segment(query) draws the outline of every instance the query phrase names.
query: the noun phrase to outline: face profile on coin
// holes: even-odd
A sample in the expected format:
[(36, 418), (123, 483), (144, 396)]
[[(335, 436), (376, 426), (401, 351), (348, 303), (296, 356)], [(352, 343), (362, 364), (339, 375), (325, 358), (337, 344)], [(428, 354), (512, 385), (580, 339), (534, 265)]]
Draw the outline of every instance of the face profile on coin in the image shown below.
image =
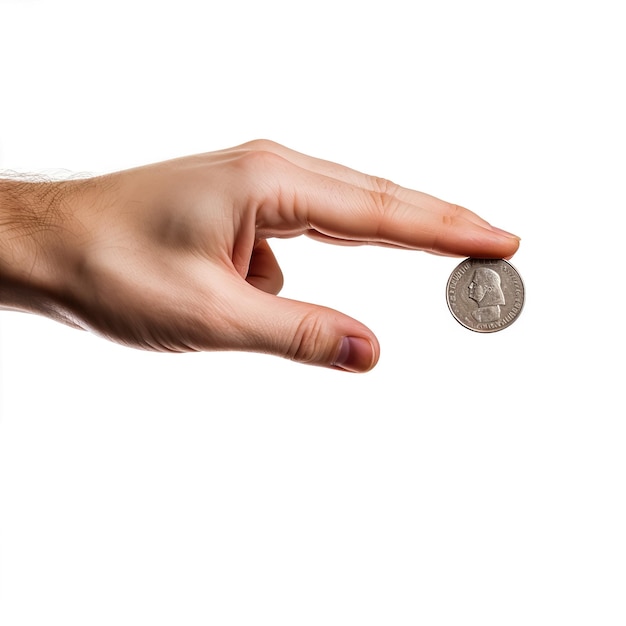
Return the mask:
[(451, 313), (459, 323), (471, 330), (483, 333), (499, 331), (507, 327), (515, 321), (523, 308), (524, 300), (524, 285), (518, 272), (511, 264), (502, 259), (486, 259), (468, 258), (458, 265), (451, 274), (447, 284), (446, 293), (447, 303)]

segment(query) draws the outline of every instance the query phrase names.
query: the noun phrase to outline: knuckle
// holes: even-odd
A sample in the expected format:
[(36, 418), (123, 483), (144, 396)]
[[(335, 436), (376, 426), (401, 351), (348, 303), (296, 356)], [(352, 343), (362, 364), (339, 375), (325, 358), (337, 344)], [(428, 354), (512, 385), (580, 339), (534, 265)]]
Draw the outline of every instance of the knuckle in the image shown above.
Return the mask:
[(460, 216), (463, 211), (462, 207), (458, 205), (454, 204), (448, 204), (447, 209), (441, 216), (441, 221), (443, 226), (446, 227), (454, 226), (458, 221)]
[(396, 194), (399, 186), (385, 178), (375, 177), (371, 177), (371, 184), (372, 190), (371, 192), (376, 208), (383, 214), (397, 206), (397, 198)]
[(244, 174), (254, 178), (265, 175), (269, 172), (285, 168), (285, 159), (279, 155), (269, 150), (261, 149), (251, 149), (244, 152), (237, 158), (237, 166)]
[(277, 152), (281, 146), (277, 143), (271, 140), (262, 138), (259, 138), (246, 142), (239, 147), (246, 150), (259, 151)]
[(287, 357), (295, 361), (303, 363), (309, 363), (320, 362), (320, 353), (324, 354), (325, 348), (323, 323), (319, 315), (312, 313), (307, 313), (300, 321), (297, 326), (293, 339), (288, 349)]
[(377, 177), (370, 177), (372, 205), (377, 225), (377, 236), (383, 237), (387, 231), (389, 226), (393, 221), (396, 213), (400, 205), (400, 201), (398, 197), (399, 186), (388, 179)]

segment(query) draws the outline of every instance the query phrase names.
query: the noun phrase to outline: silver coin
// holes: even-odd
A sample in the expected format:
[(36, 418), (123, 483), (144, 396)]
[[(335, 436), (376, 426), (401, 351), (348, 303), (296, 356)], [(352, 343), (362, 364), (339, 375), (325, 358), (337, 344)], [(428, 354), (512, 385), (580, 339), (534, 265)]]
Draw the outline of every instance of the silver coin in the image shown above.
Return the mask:
[(458, 322), (470, 330), (483, 333), (496, 332), (509, 326), (517, 319), (523, 308), (525, 294), (524, 285), (518, 272), (511, 264), (502, 259), (486, 259), (468, 258), (458, 265), (451, 274), (447, 284), (446, 293), (447, 303), (451, 313)]

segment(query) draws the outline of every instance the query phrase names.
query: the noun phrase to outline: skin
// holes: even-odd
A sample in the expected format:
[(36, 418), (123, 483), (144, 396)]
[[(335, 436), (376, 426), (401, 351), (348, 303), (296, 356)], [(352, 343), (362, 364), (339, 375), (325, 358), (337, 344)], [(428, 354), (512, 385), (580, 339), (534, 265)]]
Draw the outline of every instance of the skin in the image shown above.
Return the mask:
[(267, 240), (277, 237), (309, 236), (324, 242), (347, 245), (370, 244), (427, 251), (436, 254), (510, 259), (520, 245), (517, 237), (492, 226), (467, 209), (327, 161), (313, 158), (266, 140), (257, 140), (231, 149), (177, 159), (87, 179), (49, 182), (0, 181), (0, 307), (41, 314), (135, 348), (164, 351), (238, 350), (264, 352), (307, 363), (356, 372), (369, 371), (379, 359), (379, 344), (373, 332), (356, 320), (331, 309), (278, 297), (284, 279)]

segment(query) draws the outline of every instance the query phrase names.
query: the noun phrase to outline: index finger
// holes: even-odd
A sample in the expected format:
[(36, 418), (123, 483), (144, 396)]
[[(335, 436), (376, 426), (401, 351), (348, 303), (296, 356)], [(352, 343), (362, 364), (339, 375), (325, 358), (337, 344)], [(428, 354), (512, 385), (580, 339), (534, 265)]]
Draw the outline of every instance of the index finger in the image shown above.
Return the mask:
[(279, 157), (279, 162), (274, 159), (270, 181), (266, 171), (265, 179), (276, 192), (270, 200), (263, 203), (257, 216), (257, 231), (268, 236), (280, 236), (286, 232), (291, 235), (313, 230), (323, 238), (343, 242), (391, 245), (449, 255), (502, 258), (513, 256), (519, 245), (519, 238), (491, 226), (484, 220), (465, 208), (416, 191), (405, 189), (385, 179), (368, 177), (369, 184), (365, 186), (308, 170)]
[[(249, 142), (238, 147), (242, 150), (254, 150), (270, 152), (305, 170), (325, 176), (375, 193), (393, 188), (399, 199), (410, 204), (414, 204), (438, 212), (445, 210), (457, 211), (460, 207), (446, 202), (429, 194), (397, 185), (383, 178), (369, 175), (359, 171), (334, 162), (310, 156), (269, 140), (262, 139)], [(462, 211), (464, 218), (490, 229), (494, 229), (489, 222), (477, 214), (463, 207)]]

